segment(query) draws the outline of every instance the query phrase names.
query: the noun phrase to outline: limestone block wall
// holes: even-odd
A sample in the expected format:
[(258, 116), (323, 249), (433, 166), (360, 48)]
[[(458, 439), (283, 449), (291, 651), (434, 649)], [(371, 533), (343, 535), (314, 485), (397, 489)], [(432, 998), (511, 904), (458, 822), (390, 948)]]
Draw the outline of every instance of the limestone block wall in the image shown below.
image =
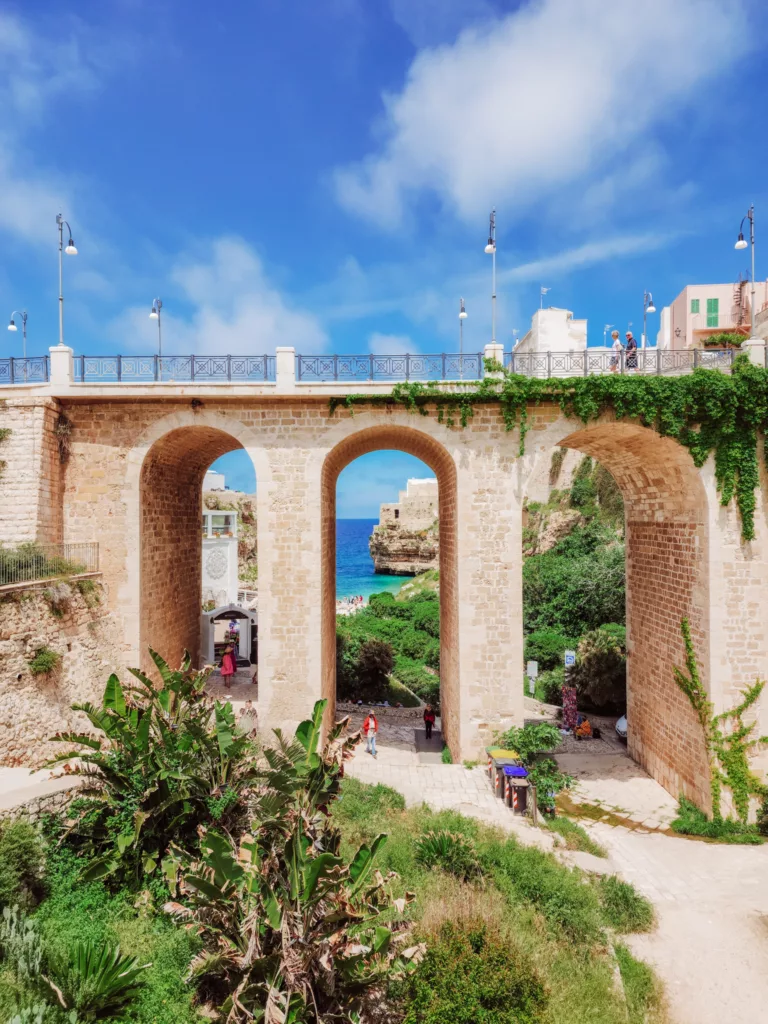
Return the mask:
[(0, 427), (11, 431), (0, 445), (0, 495), (0, 540), (9, 545), (35, 540), (56, 542), (62, 540), (62, 507), (61, 492), (63, 473), (58, 444), (54, 429), (60, 411), (58, 402), (48, 398), (8, 399), (0, 403)]
[[(53, 614), (42, 587), (3, 594), (0, 602), (0, 765), (39, 767), (46, 759), (64, 748), (48, 741), (58, 731), (88, 731), (89, 723), (83, 714), (70, 711), (70, 704), (89, 701), (100, 704), (108, 675), (118, 668), (116, 656), (119, 646), (113, 617), (109, 614), (103, 586), (99, 582), (92, 593), (83, 596), (74, 584), (70, 586), (71, 597), (64, 607), (60, 619)], [(48, 675), (32, 675), (28, 663), (42, 646), (61, 655), (60, 666)]]

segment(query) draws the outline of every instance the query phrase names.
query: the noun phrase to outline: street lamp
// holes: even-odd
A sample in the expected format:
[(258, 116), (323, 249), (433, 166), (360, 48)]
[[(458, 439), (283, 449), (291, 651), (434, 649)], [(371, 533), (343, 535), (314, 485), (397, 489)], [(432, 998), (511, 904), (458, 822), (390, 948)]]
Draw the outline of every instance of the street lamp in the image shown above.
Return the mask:
[[(71, 228), (68, 222), (64, 220), (60, 212), (56, 218), (59, 231), (59, 345), (63, 346), (64, 342), (63, 313), (63, 264), (62, 251), (69, 255), (77, 255), (77, 250), (73, 241)], [(69, 239), (65, 248), (63, 242), (63, 227), (65, 223), (67, 227)]]
[[(755, 246), (754, 223), (754, 205), (751, 205), (746, 215), (742, 219), (738, 238), (734, 249), (741, 250), (746, 248), (749, 243), (751, 246), (751, 322), (750, 337), (755, 338)], [(750, 225), (750, 243), (746, 241), (743, 234), (743, 227), (745, 219), (749, 219)]]
[(153, 299), (153, 302), (149, 318), (157, 321), (158, 329), (158, 354), (161, 360), (162, 358), (162, 345), (161, 322), (161, 312), (163, 304), (160, 298)]
[(490, 214), (490, 223), (488, 243), (485, 247), (484, 252), (492, 256), (492, 345), (496, 343), (496, 234), (495, 207)]
[(647, 348), (647, 313), (656, 313), (656, 308), (653, 302), (652, 294), (646, 290), (644, 291), (643, 310), (643, 348)]
[(10, 321), (7, 330), (13, 332), (17, 332), (18, 329), (14, 320), (14, 316), (18, 316), (21, 318), (23, 335), (23, 357), (26, 361), (27, 320), (28, 316), (27, 311), (22, 311), (14, 310), (11, 315)]
[(614, 325), (612, 324), (604, 324), (604, 330), (603, 347), (606, 347), (607, 343), (607, 335), (608, 331), (612, 329)]
[(460, 297), (460, 308), (458, 316), (460, 327), (460, 375), (463, 380), (463, 327), (464, 321), (467, 317), (467, 313), (465, 307), (464, 299)]

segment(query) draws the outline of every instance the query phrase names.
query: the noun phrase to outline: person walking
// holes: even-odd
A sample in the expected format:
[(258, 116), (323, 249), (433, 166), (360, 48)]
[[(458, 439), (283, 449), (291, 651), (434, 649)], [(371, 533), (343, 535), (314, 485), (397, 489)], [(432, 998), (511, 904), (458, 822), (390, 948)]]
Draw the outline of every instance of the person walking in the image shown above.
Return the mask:
[(426, 739), (431, 739), (432, 733), (436, 718), (435, 713), (431, 706), (432, 705), (427, 705), (424, 711), (423, 716), (425, 727)]
[(376, 737), (378, 730), (378, 722), (373, 712), (370, 712), (363, 722), (363, 732), (366, 738), (366, 752), (371, 753), (374, 758), (377, 758), (376, 745)]
[(637, 355), (638, 347), (637, 342), (630, 330), (626, 331), (626, 351), (627, 355), (626, 362), (626, 367), (628, 371), (633, 371), (638, 369), (638, 360)]
[(222, 657), (220, 666), (222, 678), (227, 681), (235, 675), (236, 671), (236, 660), (232, 645), (228, 644)]
[(612, 343), (612, 352), (610, 362), (610, 367), (611, 373), (616, 373), (619, 368), (621, 359), (621, 354), (623, 351), (623, 347), (619, 338), (619, 332), (615, 330), (611, 333)]

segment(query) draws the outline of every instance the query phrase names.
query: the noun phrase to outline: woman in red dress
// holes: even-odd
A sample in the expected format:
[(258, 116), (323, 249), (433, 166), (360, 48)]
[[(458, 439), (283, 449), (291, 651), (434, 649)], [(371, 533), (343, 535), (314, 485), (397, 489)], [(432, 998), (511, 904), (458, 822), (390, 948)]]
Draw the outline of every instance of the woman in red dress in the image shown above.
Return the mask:
[(231, 645), (227, 645), (221, 661), (221, 675), (226, 681), (236, 674), (236, 659)]

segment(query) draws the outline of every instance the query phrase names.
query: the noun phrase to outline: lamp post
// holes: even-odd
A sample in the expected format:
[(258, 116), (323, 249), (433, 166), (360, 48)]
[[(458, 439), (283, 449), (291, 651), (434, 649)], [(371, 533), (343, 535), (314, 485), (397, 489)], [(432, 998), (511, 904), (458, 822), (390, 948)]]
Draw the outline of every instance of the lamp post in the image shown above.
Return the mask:
[(149, 318), (157, 321), (158, 329), (158, 355), (161, 361), (162, 359), (162, 345), (161, 322), (161, 312), (163, 304), (160, 298), (153, 299), (153, 302)]
[(643, 348), (647, 348), (647, 313), (656, 313), (656, 308), (653, 301), (652, 294), (646, 290), (644, 291), (643, 310)]
[(13, 332), (17, 332), (18, 329), (13, 318), (18, 315), (21, 319), (23, 335), (23, 357), (26, 361), (27, 322), (28, 316), (27, 311), (22, 311), (14, 310), (11, 315), (10, 321), (7, 330)]
[[(754, 223), (754, 205), (751, 205), (746, 215), (742, 219), (738, 238), (735, 244), (735, 249), (739, 250), (747, 248), (748, 243), (751, 245), (751, 313), (750, 337), (755, 338), (755, 246)], [(743, 227), (745, 219), (749, 219), (750, 225), (750, 243), (746, 241), (743, 234)]]
[(606, 347), (607, 343), (607, 335), (608, 331), (612, 329), (614, 325), (612, 324), (605, 324), (604, 328), (603, 347)]
[(490, 218), (490, 223), (488, 243), (485, 247), (484, 253), (492, 255), (492, 336), (491, 343), (496, 344), (496, 233), (495, 208), (491, 211)]
[(465, 309), (464, 299), (460, 297), (460, 310), (458, 315), (460, 328), (460, 376), (463, 380), (463, 324), (468, 315)]
[[(64, 303), (63, 292), (63, 260), (62, 253), (69, 255), (77, 255), (77, 250), (73, 241), (71, 228), (68, 222), (63, 219), (61, 212), (56, 217), (59, 233), (59, 345), (63, 347), (64, 341), (64, 331), (63, 308)], [(66, 248), (63, 244), (63, 227), (65, 223), (68, 230), (69, 239)]]

